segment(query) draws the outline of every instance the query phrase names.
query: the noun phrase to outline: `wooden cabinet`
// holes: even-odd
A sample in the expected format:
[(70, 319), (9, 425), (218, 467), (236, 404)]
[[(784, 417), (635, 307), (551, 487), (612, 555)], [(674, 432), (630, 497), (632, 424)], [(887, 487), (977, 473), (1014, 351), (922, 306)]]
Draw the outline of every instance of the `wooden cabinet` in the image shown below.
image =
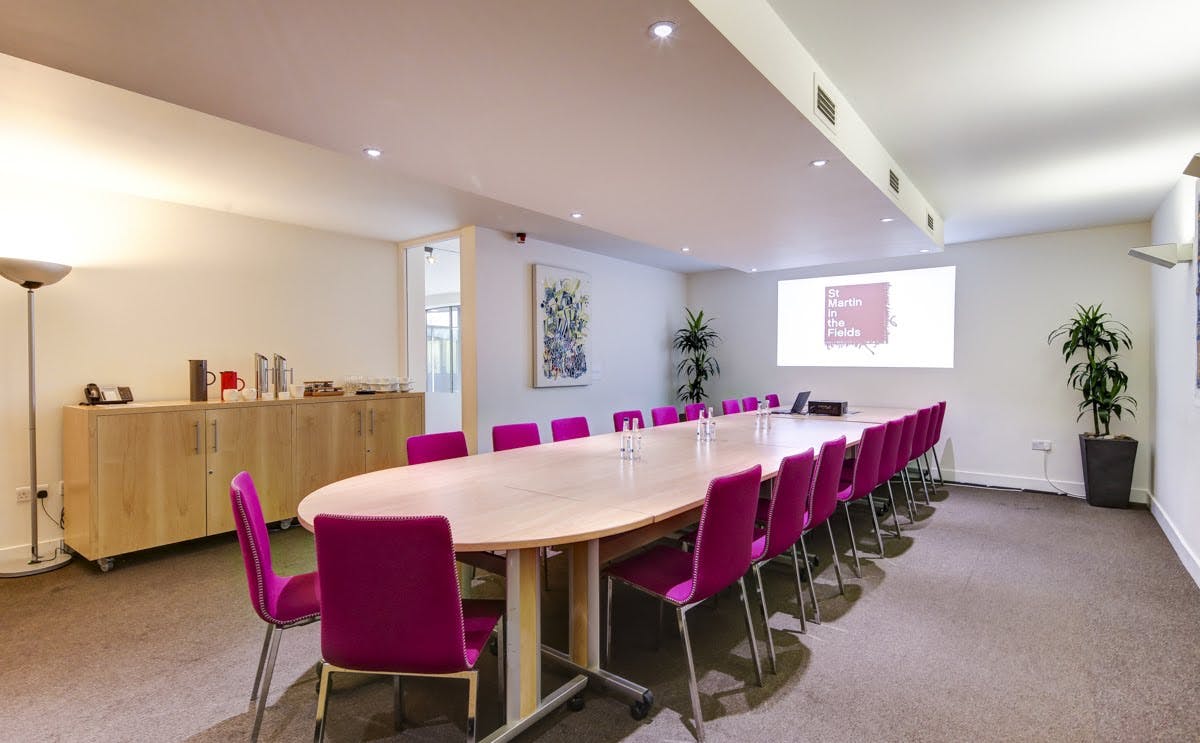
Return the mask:
[(207, 456), (207, 535), (225, 532), (235, 529), (230, 502), (229, 489), (232, 478), (243, 470), (252, 473), (265, 520), (274, 521), (291, 517), (295, 512), (293, 476), (293, 420), (294, 406), (230, 407), (205, 412), (205, 448)]
[(246, 403), (138, 403), (112, 407), (65, 406), (63, 427), (64, 537), (66, 544), (86, 558), (108, 565), (114, 555), (232, 530), (234, 526), (229, 500), (229, 483), (237, 472), (245, 469), (253, 475), (267, 522), (294, 517), (300, 499), (323, 485), (364, 472), (406, 464), (406, 438), (423, 432), (424, 399), (418, 392), (358, 398), (350, 397), (258, 401)]

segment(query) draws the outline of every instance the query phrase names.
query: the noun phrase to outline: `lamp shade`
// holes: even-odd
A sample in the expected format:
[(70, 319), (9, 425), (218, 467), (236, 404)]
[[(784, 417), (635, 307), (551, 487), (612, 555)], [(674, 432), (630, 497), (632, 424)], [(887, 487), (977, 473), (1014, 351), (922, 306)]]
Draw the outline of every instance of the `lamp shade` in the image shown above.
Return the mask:
[(0, 275), (9, 280), (27, 289), (34, 289), (44, 286), (54, 284), (66, 276), (71, 270), (71, 266), (54, 263), (24, 259), (0, 257)]

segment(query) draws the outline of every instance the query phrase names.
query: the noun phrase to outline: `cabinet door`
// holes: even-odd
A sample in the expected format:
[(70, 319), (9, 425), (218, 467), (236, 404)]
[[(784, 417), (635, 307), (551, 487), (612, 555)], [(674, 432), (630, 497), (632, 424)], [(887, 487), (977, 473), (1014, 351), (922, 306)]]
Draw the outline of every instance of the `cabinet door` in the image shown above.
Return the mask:
[(367, 422), (365, 402), (340, 400), (335, 402), (300, 403), (295, 406), (297, 419), (295, 455), (297, 459), (296, 474), (296, 488), (297, 502), (309, 493), (327, 484), (364, 472), (364, 441)]
[(100, 558), (204, 536), (206, 532), (205, 455), (203, 448), (203, 413), (198, 411), (143, 413), (98, 416), (97, 427), (97, 530)]
[(417, 397), (374, 400), (364, 403), (367, 407), (366, 472), (382, 469), (407, 465), (406, 442), (408, 437), (422, 433), (424, 426), (423, 398)]
[(206, 412), (205, 436), (207, 456), (207, 534), (215, 534), (233, 530), (235, 526), (232, 515), (229, 493), (231, 479), (243, 469), (253, 477), (265, 520), (269, 522), (294, 516), (293, 453), (293, 405), (271, 405), (266, 406), (225, 408)]

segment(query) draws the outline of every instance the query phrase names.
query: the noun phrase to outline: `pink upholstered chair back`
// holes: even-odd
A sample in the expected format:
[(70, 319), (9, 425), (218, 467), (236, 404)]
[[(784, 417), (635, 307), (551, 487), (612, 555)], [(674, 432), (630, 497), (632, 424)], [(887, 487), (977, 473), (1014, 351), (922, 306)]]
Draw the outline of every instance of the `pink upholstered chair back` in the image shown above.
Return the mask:
[(903, 417), (903, 424), (897, 458), (894, 467), (893, 474), (900, 471), (906, 467), (911, 458), (910, 454), (917, 424), (918, 414), (913, 413)]
[(768, 560), (782, 554), (798, 541), (803, 531), (809, 503), (815, 460), (815, 452), (811, 448), (804, 452), (783, 458), (776, 478), (768, 513), (766, 541), (766, 550), (759, 560)]
[(901, 436), (904, 423), (903, 418), (898, 418), (885, 423), (886, 428), (880, 456), (876, 480), (876, 486), (885, 483), (896, 471), (895, 464), (899, 453)]
[(493, 427), (492, 432), (493, 450), (497, 452), (537, 445), (541, 443), (539, 430), (537, 424), (533, 422), (498, 425)]
[(551, 420), (552, 440), (556, 442), (591, 436), (587, 418), (580, 416)]
[(651, 410), (653, 425), (658, 426), (673, 424), (679, 422), (678, 410), (673, 406), (665, 406), (655, 408)]
[(754, 523), (761, 477), (761, 466), (757, 465), (734, 474), (715, 478), (710, 482), (703, 505), (693, 553), (691, 594), (680, 599), (683, 604), (701, 601), (734, 583), (748, 571), (750, 565)]
[(269, 539), (255, 485), (249, 473), (243, 471), (233, 478), (230, 489), (230, 499), (238, 538), (242, 553), (251, 602), (260, 618), (269, 623), (282, 626), (300, 621), (283, 622), (278, 619), (277, 607), (280, 594), (286, 582), (273, 571)]
[(834, 440), (823, 442), (818, 458), (813, 479), (813, 488), (810, 500), (810, 522), (807, 528), (811, 529), (822, 524), (835, 512), (838, 502), (837, 496), (846, 448), (846, 438), (842, 436)]
[(468, 456), (468, 449), (464, 433), (460, 431), (425, 434), (409, 437), (406, 442), (408, 464), (413, 465)]
[(922, 454), (925, 450), (925, 445), (928, 432), (931, 414), (930, 408), (920, 408), (917, 413), (917, 420), (914, 429), (913, 439), (908, 454), (908, 459), (910, 460)]
[(741, 411), (746, 412), (757, 410), (758, 406), (758, 398), (753, 396), (749, 396), (741, 399)]
[(780, 400), (778, 395), (773, 393), (765, 395), (768, 407), (775, 408), (780, 406)]
[(624, 411), (618, 411), (613, 414), (614, 431), (618, 432), (622, 430), (623, 421), (626, 419), (636, 419), (638, 423), (638, 428), (645, 429), (644, 418), (640, 410), (626, 410)]
[(707, 406), (703, 403), (693, 403), (685, 406), (685, 416), (686, 420), (691, 421), (697, 420), (702, 412)]
[(855, 457), (850, 492), (848, 497), (843, 497), (844, 500), (854, 500), (867, 496), (880, 482), (878, 478), (880, 461), (886, 435), (886, 424), (878, 424), (865, 429), (862, 433)]
[(444, 516), (386, 517), (318, 515), (314, 521), (317, 570), (322, 604), (321, 641), (322, 659), (336, 666), (365, 671), (401, 671), (437, 674), (468, 670), (473, 665), (466, 652), (462, 606), (449, 521)]
[(928, 437), (928, 444), (927, 449), (933, 447), (941, 440), (942, 430), (946, 408), (946, 401), (941, 401), (936, 403), (933, 417), (931, 419), (930, 433)]
[(728, 415), (740, 412), (739, 403), (738, 399), (728, 399), (721, 402), (722, 410), (723, 414)]

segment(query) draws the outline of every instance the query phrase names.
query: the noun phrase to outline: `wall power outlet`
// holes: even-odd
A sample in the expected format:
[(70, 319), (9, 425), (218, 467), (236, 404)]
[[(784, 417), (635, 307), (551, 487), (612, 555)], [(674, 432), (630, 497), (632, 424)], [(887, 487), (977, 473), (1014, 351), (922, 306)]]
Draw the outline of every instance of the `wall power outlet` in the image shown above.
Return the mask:
[[(31, 498), (31, 494), (29, 486), (16, 487), (17, 501), (19, 503), (25, 503), (29, 502)], [(39, 484), (38, 487), (39, 491), (43, 491), (49, 492), (49, 486), (46, 484)]]
[(1051, 451), (1052, 447), (1052, 443), (1050, 440), (1038, 439), (1034, 439), (1032, 442), (1032, 450), (1037, 451)]

